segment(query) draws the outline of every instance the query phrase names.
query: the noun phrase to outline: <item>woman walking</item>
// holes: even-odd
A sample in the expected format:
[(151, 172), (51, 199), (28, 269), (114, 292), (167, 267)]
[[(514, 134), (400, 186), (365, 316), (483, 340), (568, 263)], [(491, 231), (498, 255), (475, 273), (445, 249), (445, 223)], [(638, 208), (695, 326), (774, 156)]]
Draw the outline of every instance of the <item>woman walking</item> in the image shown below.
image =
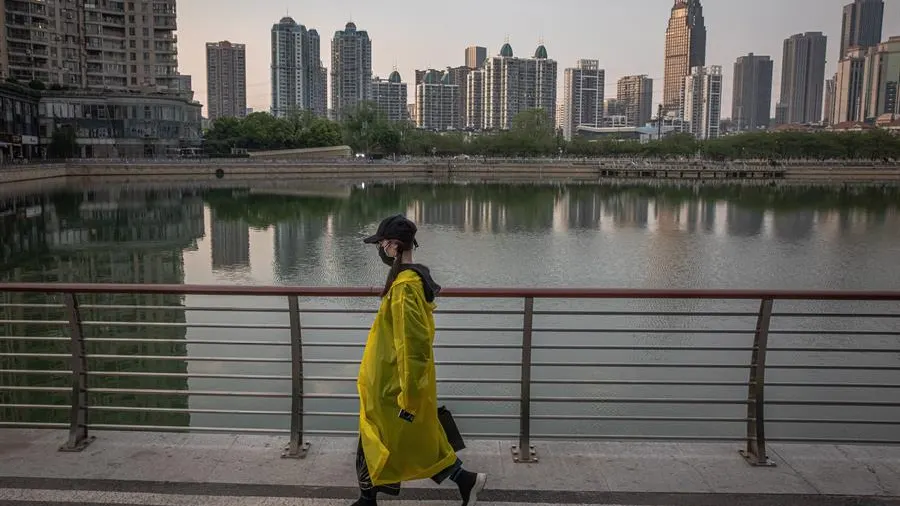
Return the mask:
[(383, 291), (380, 307), (369, 334), (358, 377), (358, 389), (360, 397), (360, 435), (356, 464), (361, 497), (353, 506), (375, 506), (378, 491), (393, 496), (400, 495), (400, 482), (430, 478), (439, 484), (449, 479), (458, 485), (463, 506), (474, 506), (486, 482), (486, 475), (465, 470), (449, 443), (438, 418), (435, 365), (433, 355), (433, 343), (435, 331), (433, 312), (440, 287), (432, 278), (428, 268), (413, 262), (413, 249), (417, 247), (415, 224), (401, 215), (387, 218), (381, 222), (375, 235), (365, 239), (364, 243), (377, 245), (380, 258), (390, 269)]

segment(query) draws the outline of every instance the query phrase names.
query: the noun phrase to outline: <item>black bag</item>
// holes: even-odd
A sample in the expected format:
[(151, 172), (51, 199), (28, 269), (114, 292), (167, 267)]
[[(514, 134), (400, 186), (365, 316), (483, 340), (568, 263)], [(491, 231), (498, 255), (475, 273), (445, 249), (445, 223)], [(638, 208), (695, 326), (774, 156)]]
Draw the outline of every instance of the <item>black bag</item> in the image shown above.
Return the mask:
[(451, 446), (456, 453), (466, 448), (465, 443), (450, 411), (445, 406), (441, 406), (438, 410), (438, 418), (448, 440)]

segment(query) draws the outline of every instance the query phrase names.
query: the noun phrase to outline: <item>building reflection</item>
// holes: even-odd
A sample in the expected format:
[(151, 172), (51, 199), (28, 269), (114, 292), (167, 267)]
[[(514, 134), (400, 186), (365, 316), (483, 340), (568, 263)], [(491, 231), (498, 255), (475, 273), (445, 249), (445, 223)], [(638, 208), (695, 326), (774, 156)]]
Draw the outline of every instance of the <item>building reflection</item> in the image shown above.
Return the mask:
[(815, 214), (813, 210), (791, 212), (787, 211), (776, 211), (774, 214), (774, 226), (773, 228), (775, 237), (784, 241), (790, 242), (807, 239), (812, 235), (815, 224)]
[[(197, 195), (179, 190), (141, 191), (110, 189), (62, 195), (20, 198), (2, 203), (3, 215), (0, 225), (5, 263), (0, 278), (7, 282), (140, 283), (182, 284), (184, 280), (183, 250), (193, 248), (204, 233), (203, 202)], [(185, 360), (123, 359), (89, 358), (104, 355), (147, 357), (154, 355), (186, 357), (186, 317), (181, 295), (81, 294), (83, 329), (89, 360), (89, 388), (184, 390), (187, 384)], [(92, 406), (115, 406), (131, 408), (125, 411), (96, 410), (91, 413), (91, 423), (104, 424), (187, 426), (191, 420), (187, 413), (151, 411), (155, 409), (187, 409), (188, 397), (180, 394), (142, 395), (123, 393), (91, 393), (89, 401)], [(39, 294), (1, 293), (0, 320), (66, 320), (62, 309), (37, 305), (62, 302), (58, 297)], [(68, 392), (16, 391), (3, 393), (1, 404), (40, 405), (69, 405)], [(4, 421), (65, 423), (70, 415), (66, 409), (24, 409), (0, 408)], [(3, 353), (68, 354), (69, 347), (66, 341), (0, 340)], [(69, 375), (2, 373), (3, 385), (68, 388), (71, 384)], [(7, 323), (0, 325), (1, 336), (68, 337), (66, 326), (30, 323)], [(5, 359), (1, 370), (69, 370), (68, 359), (14, 357)], [(120, 376), (130, 372), (152, 373), (157, 376)], [(158, 324), (154, 326), (121, 325), (128, 322)], [(150, 342), (109, 341), (143, 339)], [(107, 309), (88, 306), (116, 306)]]
[(752, 237), (759, 236), (762, 232), (765, 219), (763, 211), (753, 209), (749, 209), (733, 203), (729, 203), (726, 208), (727, 212), (726, 217), (727, 231), (729, 235), (737, 237)]
[(250, 227), (245, 221), (237, 219), (224, 219), (217, 215), (216, 210), (212, 209), (210, 213), (211, 229), (210, 239), (211, 243), (211, 263), (213, 271), (245, 269), (250, 267)]

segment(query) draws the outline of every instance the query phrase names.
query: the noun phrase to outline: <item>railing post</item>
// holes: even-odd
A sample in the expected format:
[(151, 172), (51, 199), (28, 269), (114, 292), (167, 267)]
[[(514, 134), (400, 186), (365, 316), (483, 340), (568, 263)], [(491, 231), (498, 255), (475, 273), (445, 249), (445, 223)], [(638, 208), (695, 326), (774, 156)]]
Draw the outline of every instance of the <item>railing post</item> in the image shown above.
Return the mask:
[(304, 385), (302, 330), (300, 318), (299, 303), (297, 296), (288, 296), (291, 344), (291, 376), (292, 380), (291, 397), (291, 429), (290, 441), (282, 454), (282, 458), (305, 459), (311, 443), (303, 441)]
[(85, 345), (82, 329), (82, 322), (77, 299), (75, 293), (64, 293), (64, 299), (70, 336), (72, 384), (72, 389), (69, 436), (68, 441), (58, 449), (64, 452), (80, 452), (96, 439), (88, 434), (88, 410), (87, 363)]
[(765, 376), (769, 329), (773, 306), (773, 299), (762, 299), (760, 307), (754, 340), (749, 379), (749, 388), (747, 408), (747, 436), (746, 449), (740, 452), (748, 463), (754, 466), (775, 466), (775, 463), (768, 458), (766, 448), (764, 408), (765, 410)]
[(523, 333), (521, 367), (520, 400), (520, 414), (519, 443), (512, 447), (513, 460), (517, 463), (538, 463), (538, 456), (534, 446), (530, 444), (531, 431), (530, 426), (531, 373), (532, 353), (532, 344), (534, 301), (534, 297), (526, 297), (524, 307)]

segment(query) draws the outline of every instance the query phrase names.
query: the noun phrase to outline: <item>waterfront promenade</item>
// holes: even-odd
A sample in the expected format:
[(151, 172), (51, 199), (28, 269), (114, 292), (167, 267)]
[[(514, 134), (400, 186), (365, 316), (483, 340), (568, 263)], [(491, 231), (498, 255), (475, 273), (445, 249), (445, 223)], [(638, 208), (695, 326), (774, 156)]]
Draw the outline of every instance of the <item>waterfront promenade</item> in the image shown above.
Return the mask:
[(492, 160), (428, 159), (365, 162), (342, 160), (313, 161), (220, 159), (216, 160), (87, 160), (62, 163), (13, 166), (0, 169), (0, 185), (67, 178), (114, 178), (120, 181), (136, 181), (147, 177), (163, 178), (172, 181), (267, 179), (424, 182), (582, 182), (661, 181), (689, 183), (794, 184), (900, 184), (900, 164), (864, 161), (857, 162), (781, 161), (774, 165), (766, 160), (722, 162), (695, 160), (594, 159), (496, 159)]
[[(882, 446), (771, 444), (769, 448), (775, 467), (750, 467), (731, 444), (608, 442), (537, 442), (540, 461), (532, 464), (514, 464), (510, 454), (511, 441), (472, 441), (460, 455), (469, 467), (489, 473), (488, 489), (481, 500), (494, 505), (533, 504), (537, 505), (772, 506), (877, 506), (900, 505), (900, 447)], [(264, 435), (172, 434), (97, 432), (97, 440), (80, 454), (56, 451), (67, 435), (62, 431), (0, 429), (0, 505), (131, 505), (152, 506), (185, 505), (208, 506), (347, 505), (355, 498), (354, 440), (313, 438), (308, 457), (299, 460), (279, 458), (279, 450), (286, 438)], [(383, 500), (384, 504), (458, 505), (452, 486), (438, 487), (428, 481), (409, 484), (399, 500)]]

